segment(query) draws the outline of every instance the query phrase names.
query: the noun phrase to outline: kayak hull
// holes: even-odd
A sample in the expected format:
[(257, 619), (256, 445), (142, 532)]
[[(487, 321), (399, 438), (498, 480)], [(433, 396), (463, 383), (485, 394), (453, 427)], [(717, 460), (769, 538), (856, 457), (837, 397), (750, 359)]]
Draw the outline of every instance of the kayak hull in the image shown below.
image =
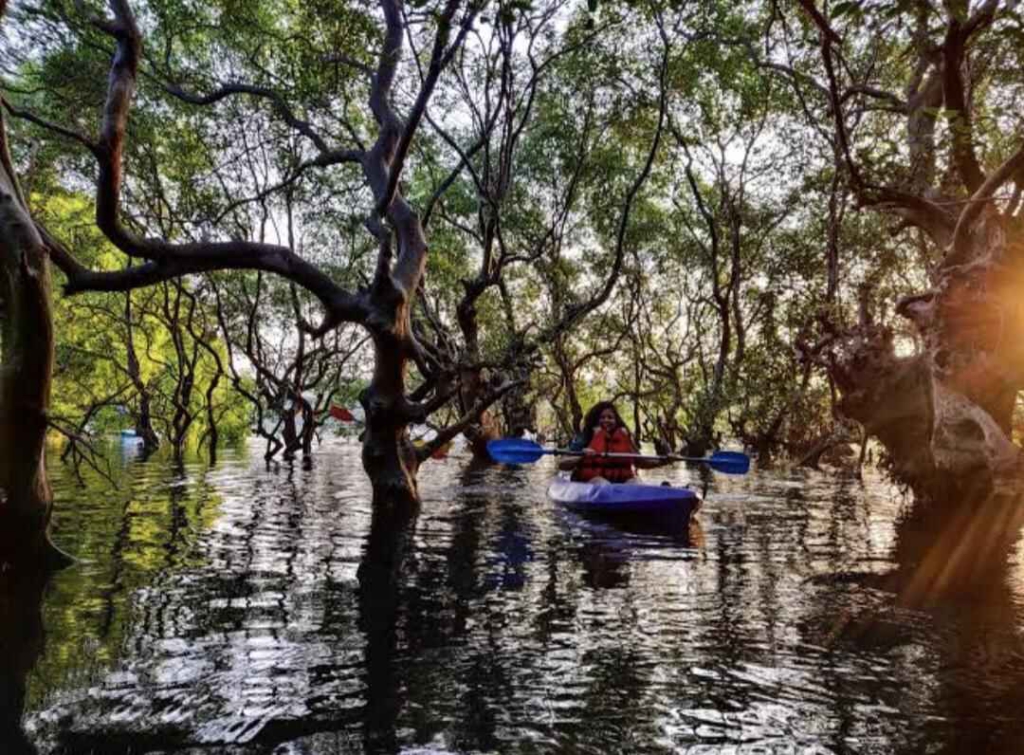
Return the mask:
[(701, 500), (693, 491), (686, 488), (638, 484), (612, 484), (598, 485), (555, 478), (548, 487), (548, 497), (574, 511), (608, 517), (686, 520), (700, 507)]

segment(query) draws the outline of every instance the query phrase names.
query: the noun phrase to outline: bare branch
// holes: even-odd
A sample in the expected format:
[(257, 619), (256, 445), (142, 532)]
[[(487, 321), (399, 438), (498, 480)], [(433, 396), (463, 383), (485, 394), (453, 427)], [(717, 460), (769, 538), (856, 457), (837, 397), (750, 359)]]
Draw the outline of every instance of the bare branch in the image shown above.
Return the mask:
[(967, 35), (955, 15), (950, 18), (945, 41), (943, 47), (943, 77), (944, 107), (950, 118), (949, 128), (953, 142), (953, 157), (965, 186), (970, 193), (976, 192), (985, 179), (984, 175), (978, 162), (973, 141), (973, 129), (965, 94), (962, 71)]
[(487, 393), (452, 425), (438, 432), (435, 438), (416, 451), (417, 458), (421, 463), (430, 457), (433, 453), (473, 425), (479, 419), (480, 415), (509, 392), (524, 383), (524, 381), (511, 381), (503, 384)]
[(965, 262), (969, 254), (968, 240), (972, 225), (996, 191), (1018, 171), (1024, 168), (1024, 145), (1018, 151), (1003, 163), (973, 194), (970, 201), (961, 213), (956, 225), (949, 252), (943, 263), (944, 268)]
[[(458, 35), (450, 48), (446, 49), (452, 20), (461, 0), (448, 0), (444, 10), (437, 19), (438, 29), (427, 73), (388, 166), (388, 180), (386, 188), (382, 196), (378, 197), (376, 210), (379, 215), (384, 215), (394, 198), (407, 153), (413, 137), (415, 135), (441, 72), (448, 64), (456, 51), (460, 48), (476, 16), (476, 9), (473, 5), (465, 14)], [(390, 0), (385, 0), (385, 13), (390, 4)]]
[(828, 93), (836, 130), (837, 140), (847, 168), (850, 173), (852, 185), (859, 195), (864, 192), (866, 184), (852, 156), (836, 72), (832, 44), (841, 44), (841, 39), (814, 5), (814, 0), (797, 0), (819, 28), (820, 36), (820, 47), (828, 81)]
[(375, 73), (372, 67), (343, 53), (337, 52), (326, 55), (323, 62), (330, 63), (340, 63), (355, 69), (367, 75), (371, 76)]
[(0, 97), (0, 104), (13, 116), (32, 123), (46, 130), (50, 131), (80, 144), (95, 155), (98, 146), (84, 135), (78, 132), (47, 121), (26, 110), (17, 108), (4, 98)]
[(174, 84), (164, 83), (163, 87), (168, 93), (185, 102), (198, 106), (208, 106), (234, 95), (249, 95), (267, 100), (285, 123), (311, 140), (321, 154), (330, 152), (328, 144), (313, 128), (310, 122), (297, 117), (280, 94), (269, 88), (241, 83), (228, 83), (205, 95), (199, 95), (188, 92)]

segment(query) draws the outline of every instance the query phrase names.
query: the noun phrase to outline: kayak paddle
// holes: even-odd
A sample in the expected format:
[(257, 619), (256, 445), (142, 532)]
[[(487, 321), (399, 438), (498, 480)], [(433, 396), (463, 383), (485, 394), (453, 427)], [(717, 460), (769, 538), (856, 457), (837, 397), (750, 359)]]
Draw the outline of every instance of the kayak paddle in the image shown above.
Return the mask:
[[(546, 455), (583, 457), (584, 452), (561, 449), (547, 449), (530, 440), (509, 438), (489, 441), (487, 445), (488, 453), (495, 462), (518, 465), (534, 463)], [(689, 457), (673, 455), (660, 455), (656, 456), (637, 454), (605, 453), (600, 457), (646, 460), (688, 461), (708, 464), (714, 470), (729, 474), (744, 474), (749, 471), (750, 459), (746, 454), (738, 452), (719, 451), (708, 457)]]

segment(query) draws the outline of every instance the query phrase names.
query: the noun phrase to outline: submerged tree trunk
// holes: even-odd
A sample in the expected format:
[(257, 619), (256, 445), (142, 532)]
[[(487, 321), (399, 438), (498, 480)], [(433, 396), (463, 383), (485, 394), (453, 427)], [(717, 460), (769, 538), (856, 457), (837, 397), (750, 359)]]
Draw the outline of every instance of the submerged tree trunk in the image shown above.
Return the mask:
[(58, 565), (67, 558), (50, 543), (48, 532), (52, 503), (52, 492), (47, 480), (45, 464), (45, 445), (54, 353), (54, 342), (48, 258), (41, 238), (33, 223), (17, 184), (6, 145), (6, 133), (0, 115), (0, 302), (2, 318), (0, 360), (0, 565), (26, 565), (30, 568)]
[(289, 405), (289, 399), (282, 399), (282, 411), (284, 450), (283, 457), (285, 461), (293, 461), (300, 444), (295, 416), (299, 407), (297, 399), (292, 398)]
[(159, 437), (153, 427), (151, 403), (148, 387), (143, 386), (143, 390), (138, 393), (139, 401), (139, 407), (135, 427), (136, 435), (143, 439), (143, 456), (149, 456), (159, 448)]

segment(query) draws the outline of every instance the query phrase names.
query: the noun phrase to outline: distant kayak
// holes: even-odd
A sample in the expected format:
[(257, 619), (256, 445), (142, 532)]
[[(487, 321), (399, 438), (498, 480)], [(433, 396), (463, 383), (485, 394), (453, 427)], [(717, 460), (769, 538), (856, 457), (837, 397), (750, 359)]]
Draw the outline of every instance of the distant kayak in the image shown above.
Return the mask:
[(548, 487), (548, 496), (553, 500), (579, 512), (608, 516), (687, 519), (700, 507), (701, 499), (691, 490), (686, 488), (641, 484), (612, 484), (598, 485), (555, 478)]

